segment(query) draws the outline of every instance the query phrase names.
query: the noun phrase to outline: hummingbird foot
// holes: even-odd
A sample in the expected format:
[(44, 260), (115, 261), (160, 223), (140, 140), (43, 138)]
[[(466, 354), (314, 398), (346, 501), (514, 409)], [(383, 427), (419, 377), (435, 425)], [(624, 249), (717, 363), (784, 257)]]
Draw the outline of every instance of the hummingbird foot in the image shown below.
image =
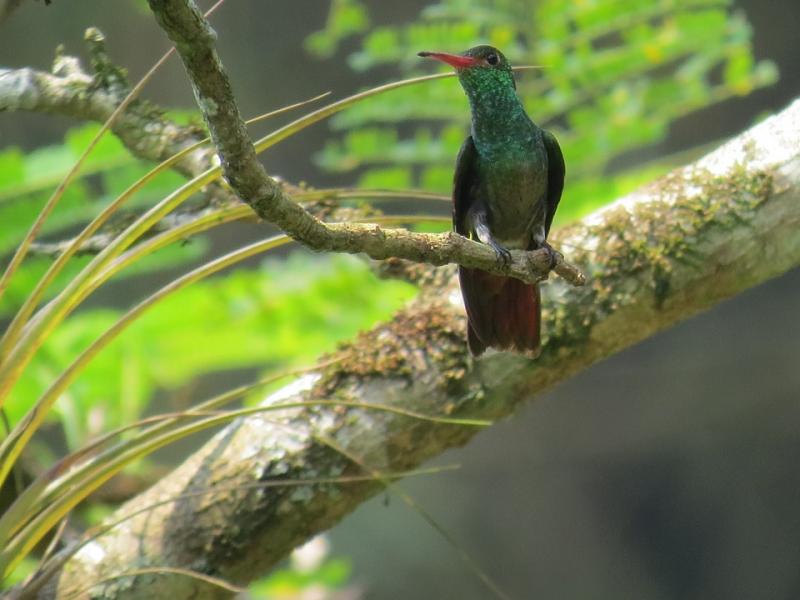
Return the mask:
[(548, 269), (549, 270), (553, 270), (559, 262), (559, 261), (563, 260), (563, 256), (557, 251), (548, 243), (545, 241), (540, 244), (540, 248), (546, 250), (548, 253), (550, 263)]
[(504, 268), (506, 268), (510, 265), (512, 261), (512, 257), (510, 251), (506, 248), (492, 239), (489, 244), (495, 252), (497, 259), (497, 263)]
[(493, 236), (489, 227), (487, 217), (485, 211), (480, 210), (473, 213), (473, 217), (475, 221), (475, 232), (478, 238), (481, 242), (490, 246), (494, 251), (496, 255), (498, 264), (504, 268), (508, 267), (512, 261), (512, 258), (509, 250), (498, 242)]

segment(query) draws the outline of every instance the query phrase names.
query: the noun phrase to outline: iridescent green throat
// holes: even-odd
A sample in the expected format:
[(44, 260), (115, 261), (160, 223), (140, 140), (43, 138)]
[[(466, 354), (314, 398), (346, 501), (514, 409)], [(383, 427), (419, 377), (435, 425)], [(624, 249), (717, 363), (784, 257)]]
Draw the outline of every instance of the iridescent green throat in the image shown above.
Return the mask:
[(457, 75), (470, 103), (472, 115), (472, 130), (474, 141), (479, 150), (496, 151), (503, 147), (513, 151), (513, 141), (522, 142), (535, 127), (525, 112), (524, 108), (516, 92), (513, 76), (510, 70), (501, 70), (485, 68), (462, 69)]

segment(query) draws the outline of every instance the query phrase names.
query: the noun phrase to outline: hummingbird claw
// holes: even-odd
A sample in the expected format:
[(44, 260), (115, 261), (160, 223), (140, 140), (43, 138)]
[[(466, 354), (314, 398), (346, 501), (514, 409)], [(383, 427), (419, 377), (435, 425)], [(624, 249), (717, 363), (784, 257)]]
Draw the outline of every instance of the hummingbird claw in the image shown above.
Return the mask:
[(510, 251), (506, 248), (499, 244), (495, 242), (491, 244), (491, 245), (497, 256), (497, 263), (505, 268), (509, 266), (512, 261), (512, 257)]
[(562, 258), (562, 255), (557, 251), (548, 243), (546, 241), (541, 243), (540, 247), (548, 252), (549, 257), (550, 261), (549, 270), (555, 269), (554, 268)]

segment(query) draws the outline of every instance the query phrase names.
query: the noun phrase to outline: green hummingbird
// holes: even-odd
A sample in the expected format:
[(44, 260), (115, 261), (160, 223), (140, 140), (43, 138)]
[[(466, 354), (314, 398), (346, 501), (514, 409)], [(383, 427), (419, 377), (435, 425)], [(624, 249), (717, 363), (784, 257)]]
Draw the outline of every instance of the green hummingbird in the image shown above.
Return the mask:
[[(454, 67), (471, 106), (471, 135), (466, 138), (456, 160), (453, 195), (453, 225), (456, 232), (491, 246), (502, 263), (510, 261), (509, 249), (530, 250), (544, 247), (553, 252), (546, 239), (562, 193), (565, 175), (564, 159), (556, 138), (550, 133), (538, 127), (527, 115), (517, 94), (512, 69), (504, 55), (494, 47), (482, 44), (459, 54), (436, 52), (420, 52), (418, 56), (436, 59)], [(471, 355), (478, 356), (488, 348), (512, 351), (532, 357), (539, 356), (541, 311), (538, 285), (527, 284), (515, 278), (494, 275), (481, 270), (459, 267), (459, 279), (468, 322), (467, 341)]]

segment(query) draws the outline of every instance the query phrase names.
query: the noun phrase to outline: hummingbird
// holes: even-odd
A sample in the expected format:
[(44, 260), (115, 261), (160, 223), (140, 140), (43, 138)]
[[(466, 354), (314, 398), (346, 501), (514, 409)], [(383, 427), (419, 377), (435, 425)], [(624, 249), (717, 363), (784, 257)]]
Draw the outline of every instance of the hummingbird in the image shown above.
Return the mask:
[[(564, 158), (556, 138), (536, 125), (527, 114), (517, 93), (512, 69), (506, 57), (496, 48), (481, 44), (457, 55), (441, 52), (418, 52), (419, 56), (435, 59), (454, 67), (471, 109), (471, 132), (462, 145), (456, 160), (453, 190), (453, 227), (457, 233), (491, 246), (502, 264), (510, 262), (510, 249), (529, 250), (544, 248), (549, 250), (554, 262), (556, 254), (546, 241), (563, 189), (565, 174)], [(517, 279), (459, 266), (459, 280), (467, 317), (467, 343), (472, 356), (479, 356), (488, 348), (511, 351), (536, 359), (540, 352), (541, 301), (538, 285), (525, 283)]]

